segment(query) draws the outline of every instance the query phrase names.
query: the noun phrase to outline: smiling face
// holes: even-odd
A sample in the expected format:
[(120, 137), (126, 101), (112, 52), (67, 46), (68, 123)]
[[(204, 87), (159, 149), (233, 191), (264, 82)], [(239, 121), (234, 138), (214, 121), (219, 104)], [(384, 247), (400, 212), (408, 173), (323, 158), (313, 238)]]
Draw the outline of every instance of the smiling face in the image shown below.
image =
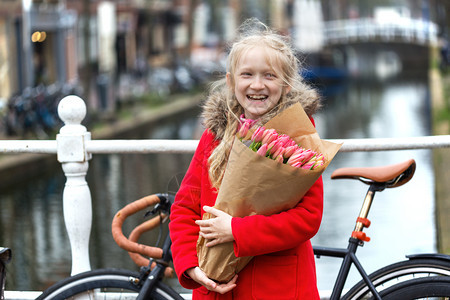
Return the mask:
[(237, 64), (233, 74), (227, 73), (227, 85), (234, 90), (234, 93), (239, 103), (244, 109), (245, 117), (251, 119), (257, 119), (262, 116), (276, 106), (280, 100), (283, 94), (287, 93), (289, 89), (277, 74), (281, 74), (279, 70), (275, 70), (276, 64), (270, 64), (269, 58), (276, 57), (275, 50), (267, 47), (255, 46), (244, 52)]

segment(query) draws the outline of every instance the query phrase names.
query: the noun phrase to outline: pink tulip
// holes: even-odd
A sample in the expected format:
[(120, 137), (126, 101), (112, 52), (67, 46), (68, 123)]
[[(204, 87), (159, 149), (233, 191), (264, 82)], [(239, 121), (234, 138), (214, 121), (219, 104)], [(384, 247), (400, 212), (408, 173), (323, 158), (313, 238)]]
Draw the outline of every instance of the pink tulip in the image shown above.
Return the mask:
[(284, 162), (284, 158), (283, 155), (278, 155), (277, 157), (276, 155), (275, 161), (280, 162), (278, 163), (283, 163)]
[(307, 149), (300, 147), (298, 147), (296, 151), (295, 151), (293, 155), (295, 155), (303, 152), (307, 150)]
[(302, 164), (302, 162), (297, 162), (293, 164), (291, 164), (291, 166), (296, 168), (300, 168)]
[(295, 141), (291, 139), (288, 145), (285, 146), (294, 146), (298, 148), (299, 147)]
[(316, 162), (313, 166), (312, 168), (313, 170), (319, 168), (319, 167), (324, 165), (324, 161), (322, 160), (318, 160), (320, 161), (316, 161)]
[(266, 144), (262, 144), (264, 145), (260, 145), (262, 146), (258, 149), (257, 154), (262, 156), (266, 156), (268, 151), (268, 145)]
[(275, 153), (281, 146), (282, 148), (282, 143), (280, 141), (276, 140), (272, 141), (268, 146), (269, 152), (271, 155)]
[(252, 141), (255, 142), (261, 142), (262, 138), (265, 128), (261, 126), (262, 127), (258, 127), (253, 134), (251, 138)]
[(305, 150), (302, 148), (298, 149), (300, 150), (295, 151), (295, 152), (289, 159), (287, 163), (291, 165), (297, 162), (305, 163), (306, 162), (312, 157), (313, 157), (315, 153), (311, 150), (310, 149), (306, 150)]
[(278, 135), (275, 130), (276, 129), (266, 129), (264, 132), (261, 143), (265, 143), (269, 144), (278, 137)]
[(316, 155), (316, 161), (323, 160), (324, 159), (324, 155), (321, 153), (320, 153)]
[(284, 134), (283, 134), (279, 136), (278, 139), (283, 146), (283, 147), (287, 147), (286, 145), (290, 143), (291, 139), (288, 135)]
[(316, 154), (312, 157), (306, 162), (311, 162), (315, 164), (320, 163), (318, 162), (322, 162), (323, 165), (324, 155), (321, 153), (318, 154)]
[(249, 122), (245, 122), (240, 128), (237, 134), (237, 137), (242, 140), (247, 134), (250, 127), (250, 123)]
[(313, 156), (317, 154), (313, 151), (309, 149), (305, 151), (305, 157), (304, 161), (306, 162), (313, 157), (315, 157)]
[(295, 151), (294, 154), (291, 155), (287, 162), (287, 163), (291, 165), (295, 164), (295, 163), (300, 161), (300, 158), (302, 154), (302, 152)]
[(272, 157), (284, 156), (283, 155), (285, 151), (285, 148), (281, 146), (281, 147), (278, 148), (272, 155)]
[(313, 165), (314, 167), (314, 162), (308, 162), (301, 166), (302, 169), (310, 169), (308, 170), (312, 169)]
[(294, 152), (298, 149), (298, 146), (288, 146), (287, 148), (286, 146), (283, 156), (286, 158), (288, 158), (292, 156)]
[(239, 119), (240, 120), (240, 124), (243, 124), (247, 123), (249, 124), (249, 128), (251, 128), (254, 124), (255, 122), (256, 124), (256, 120), (248, 119), (246, 119), (244, 114), (242, 114)]
[(304, 161), (305, 165), (307, 163), (315, 163), (316, 161), (316, 157), (314, 154), (313, 156), (309, 158), (309, 159)]

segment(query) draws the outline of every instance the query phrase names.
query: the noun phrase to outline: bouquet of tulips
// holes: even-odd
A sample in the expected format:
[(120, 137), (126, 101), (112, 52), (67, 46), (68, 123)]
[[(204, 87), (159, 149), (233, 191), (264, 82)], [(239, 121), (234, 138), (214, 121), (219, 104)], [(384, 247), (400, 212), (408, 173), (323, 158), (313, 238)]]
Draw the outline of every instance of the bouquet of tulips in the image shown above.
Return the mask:
[[(310, 149), (306, 149), (300, 146), (286, 134), (278, 134), (275, 129), (268, 129), (259, 125), (251, 136), (249, 148), (261, 156), (270, 158), (280, 163), (288, 164), (293, 167), (312, 170), (316, 169), (324, 165), (324, 156), (322, 153), (318, 153)], [(249, 123), (245, 123), (241, 127), (236, 135), (242, 142), (247, 135), (249, 128)]]
[[(339, 149), (341, 145), (320, 139), (313, 125), (300, 104), (295, 104), (285, 110), (262, 126), (253, 126), (249, 123), (242, 124), (235, 137), (223, 178), (214, 207), (226, 212), (234, 217), (243, 217), (256, 214), (270, 215), (294, 208), (327, 167)], [(206, 240), (200, 236), (197, 243), (197, 251), (200, 268), (211, 278), (219, 282), (227, 282), (250, 261), (253, 257), (235, 257), (232, 242), (220, 244), (213, 247), (206, 247)], [(204, 213), (203, 219), (211, 218), (210, 214)]]

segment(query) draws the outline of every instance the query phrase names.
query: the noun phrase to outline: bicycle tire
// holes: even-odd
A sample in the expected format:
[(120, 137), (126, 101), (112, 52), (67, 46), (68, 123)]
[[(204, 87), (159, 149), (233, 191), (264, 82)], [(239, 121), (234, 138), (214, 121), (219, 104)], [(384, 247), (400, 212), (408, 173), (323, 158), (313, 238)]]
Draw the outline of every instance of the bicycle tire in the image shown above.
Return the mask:
[(383, 291), (380, 295), (383, 300), (393, 300), (400, 299), (404, 300), (423, 299), (450, 299), (450, 278), (445, 276), (436, 276), (434, 277), (426, 277), (414, 279), (402, 282), (391, 287)]
[[(60, 281), (44, 291), (36, 300), (57, 300), (70, 299), (75, 296), (82, 294), (86, 294), (86, 299), (136, 299), (141, 287), (138, 283), (139, 273), (126, 270), (114, 269), (99, 269), (78, 274)], [(162, 282), (158, 282), (149, 299), (158, 300), (182, 300), (183, 298), (171, 288)], [(102, 296), (97, 298), (100, 294)]]
[[(434, 276), (450, 276), (450, 261), (430, 258), (423, 258), (418, 259), (413, 259), (395, 263), (382, 268), (374, 272), (368, 276), (378, 290), (387, 288), (391, 285), (404, 281), (412, 279), (415, 277)], [(346, 300), (365, 299), (371, 295), (371, 294), (367, 286), (363, 280), (361, 280), (350, 289), (342, 298)]]

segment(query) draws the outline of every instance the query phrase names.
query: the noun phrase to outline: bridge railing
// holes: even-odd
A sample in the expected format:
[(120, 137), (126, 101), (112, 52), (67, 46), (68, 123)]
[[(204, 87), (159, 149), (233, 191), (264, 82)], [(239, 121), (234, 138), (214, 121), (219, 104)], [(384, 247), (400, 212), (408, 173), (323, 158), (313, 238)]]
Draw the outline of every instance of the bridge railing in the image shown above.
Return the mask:
[(359, 19), (335, 20), (325, 22), (324, 29), (325, 43), (330, 44), (341, 43), (351, 41), (381, 41), (385, 42), (402, 41), (410, 43), (415, 43), (424, 45), (437, 43), (437, 39), (438, 29), (436, 23), (421, 20), (406, 18), (399, 18), (391, 20), (387, 20), (382, 22), (371, 18), (361, 18)]
[[(91, 269), (89, 257), (88, 244), (92, 221), (92, 210), (90, 189), (85, 179), (88, 169), (88, 162), (94, 154), (125, 153), (159, 153), (163, 152), (178, 153), (193, 153), (198, 145), (198, 140), (156, 140), (152, 139), (142, 140), (91, 140), (91, 133), (81, 124), (86, 114), (86, 106), (83, 100), (76, 96), (68, 96), (60, 101), (58, 108), (58, 114), (65, 124), (61, 129), (55, 140), (0, 140), (0, 153), (33, 153), (56, 154), (67, 179), (63, 193), (63, 205), (64, 219), (70, 242), (72, 257), (72, 266), (71, 273), (76, 274)], [(425, 149), (450, 147), (450, 135), (442, 135), (440, 136), (428, 136), (408, 138), (386, 138), (329, 140), (334, 142), (343, 143), (340, 152), (399, 150), (406, 149)]]

